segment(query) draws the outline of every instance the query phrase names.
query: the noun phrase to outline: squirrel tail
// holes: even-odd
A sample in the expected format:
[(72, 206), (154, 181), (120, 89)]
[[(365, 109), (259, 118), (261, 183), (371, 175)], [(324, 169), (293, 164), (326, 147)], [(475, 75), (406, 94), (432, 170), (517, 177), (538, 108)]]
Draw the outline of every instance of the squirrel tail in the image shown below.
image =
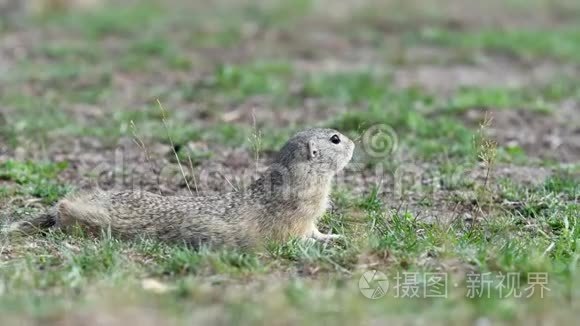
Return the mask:
[(89, 194), (70, 196), (61, 200), (50, 209), (44, 213), (27, 220), (19, 221), (8, 223), (3, 228), (0, 224), (0, 235), (23, 234), (34, 234), (42, 232), (52, 228), (66, 229), (77, 225), (85, 228), (91, 232), (97, 232), (104, 228), (109, 228), (120, 229), (126, 232), (130, 231), (132, 226), (125, 223), (121, 220), (112, 220), (105, 208), (108, 199), (106, 194), (99, 192)]
[(52, 227), (56, 225), (57, 219), (57, 212), (50, 212), (41, 214), (29, 220), (21, 221), (14, 222), (9, 224), (5, 227), (0, 230), (0, 234), (9, 235), (18, 233), (21, 234), (32, 234), (41, 232)]

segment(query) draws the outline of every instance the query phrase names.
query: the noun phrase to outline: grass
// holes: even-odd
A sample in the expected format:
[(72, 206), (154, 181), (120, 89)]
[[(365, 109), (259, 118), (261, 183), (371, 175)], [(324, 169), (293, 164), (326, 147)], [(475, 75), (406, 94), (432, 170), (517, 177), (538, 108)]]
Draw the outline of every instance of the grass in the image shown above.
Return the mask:
[[(454, 94), (444, 97), (437, 96), (419, 88), (399, 89), (395, 88), (388, 74), (363, 71), (315, 74), (297, 71), (287, 62), (259, 61), (241, 65), (219, 65), (211, 75), (193, 84), (186, 83), (176, 90), (150, 90), (150, 102), (139, 105), (140, 109), (121, 107), (117, 109), (110, 99), (112, 88), (112, 73), (109, 67), (103, 71), (87, 71), (78, 64), (71, 64), (65, 60), (63, 64), (46, 70), (30, 70), (30, 77), (16, 81), (37, 81), (53, 89), (55, 93), (46, 93), (43, 103), (14, 92), (7, 93), (7, 103), (18, 110), (15, 116), (23, 116), (22, 122), (15, 127), (20, 134), (34, 134), (46, 138), (49, 131), (59, 129), (58, 136), (94, 135), (111, 139), (128, 135), (128, 121), (134, 120), (138, 127), (150, 130), (152, 135), (163, 135), (155, 107), (155, 99), (176, 98), (199, 103), (215, 120), (224, 109), (219, 106), (234, 107), (257, 100), (263, 101), (270, 106), (299, 106), (308, 101), (314, 101), (322, 110), (329, 106), (345, 106), (350, 110), (333, 120), (329, 125), (354, 134), (375, 124), (386, 124), (411, 137), (402, 140), (422, 157), (469, 155), (470, 134), (454, 114), (475, 109), (523, 109), (552, 114), (563, 99), (578, 98), (577, 82), (567, 79), (559, 79), (550, 84), (518, 89), (474, 87), (458, 89)], [(189, 115), (179, 111), (173, 119), (173, 131), (180, 140), (204, 138), (214, 142), (241, 146), (248, 137), (250, 128), (215, 122), (209, 126), (199, 124)], [(117, 111), (104, 114), (86, 125), (74, 125), (73, 117), (62, 111), (63, 107), (72, 107), (78, 103), (87, 103), (98, 107), (109, 106), (107, 111)], [(136, 70), (151, 64), (148, 58), (162, 56), (174, 51), (167, 49), (166, 43), (154, 41), (143, 43), (138, 42), (133, 55), (140, 54), (130, 65), (137, 64)], [(40, 113), (47, 116), (41, 123), (30, 123), (27, 117)], [(507, 159), (522, 156), (516, 148), (505, 148)], [(266, 139), (271, 150), (280, 144), (282, 137), (276, 140)], [(429, 115), (441, 111), (447, 113), (432, 120)], [(288, 135), (297, 126), (288, 126), (283, 135)], [(296, 85), (295, 95), (287, 92), (291, 85)], [(91, 83), (82, 82), (89, 76)], [(70, 88), (71, 83), (81, 85)]]
[(96, 11), (80, 14), (67, 14), (55, 13), (43, 18), (42, 22), (50, 27), (51, 25), (64, 26), (75, 29), (86, 37), (97, 39), (113, 35), (133, 35), (141, 30), (159, 22), (159, 18), (164, 16), (162, 8), (151, 1), (144, 1), (139, 4), (131, 6), (123, 6), (115, 8), (107, 6)]
[(258, 95), (281, 96), (289, 86), (288, 80), (288, 76), (291, 72), (290, 68), (287, 64), (281, 63), (277, 63), (257, 62), (259, 63), (239, 66), (227, 65), (219, 66), (211, 78), (198, 85), (193, 85), (193, 93), (189, 94), (187, 98), (194, 98), (204, 96), (203, 90), (214, 91), (218, 90), (228, 98), (235, 101), (239, 101), (252, 96)]
[[(84, 13), (57, 13), (35, 19), (23, 18), (18, 25), (3, 21), (0, 31), (7, 40), (5, 67), (0, 75), (0, 224), (36, 214), (79, 186), (85, 166), (100, 161), (127, 139), (137, 138), (157, 163), (176, 167), (170, 144), (184, 166), (198, 173), (205, 166), (230, 168), (246, 177), (244, 169), (264, 164), (294, 131), (313, 126), (335, 127), (357, 141), (354, 162), (337, 183), (332, 194), (333, 206), (320, 220), (321, 231), (345, 234), (345, 240), (330, 244), (300, 242), (270, 243), (257, 253), (234, 250), (193, 250), (148, 239), (124, 242), (105, 233), (97, 237), (57, 231), (30, 237), (0, 237), (0, 320), (2, 324), (85, 321), (108, 317), (126, 323), (141, 319), (162, 323), (295, 324), (417, 323), (426, 320), (438, 324), (506, 323), (572, 323), (580, 294), (578, 267), (580, 230), (578, 226), (580, 183), (572, 134), (577, 111), (562, 115), (580, 99), (579, 84), (572, 74), (534, 80), (516, 87), (474, 85), (467, 87), (441, 77), (441, 83), (459, 84), (444, 93), (421, 87), (400, 88), (393, 72), (404, 66), (478, 65), (482, 59), (516, 65), (522, 69), (548, 61), (570, 72), (578, 65), (578, 32), (569, 22), (578, 11), (566, 10), (567, 19), (554, 19), (542, 0), (517, 4), (492, 2), (484, 9), (506, 19), (504, 27), (459, 24), (437, 5), (397, 3), (391, 10), (378, 10), (385, 5), (365, 2), (339, 12), (339, 6), (323, 7), (313, 1), (192, 4), (178, 1), (172, 7), (154, 0), (106, 7)], [(528, 119), (542, 119), (557, 132), (561, 146), (542, 145), (546, 135), (536, 134), (541, 152), (526, 152), (518, 145), (489, 139), (489, 124), (477, 130), (463, 120), (472, 110), (540, 111)], [(361, 276), (372, 269), (386, 274), (390, 286), (385, 296), (375, 301), (365, 298), (358, 287)], [(447, 298), (407, 298), (402, 291), (427, 291), (430, 272), (447, 274)], [(532, 273), (548, 273), (545, 298), (507, 296), (505, 291), (527, 291)], [(545, 12), (551, 27), (529, 29), (508, 24), (520, 17)], [(493, 283), (474, 298), (469, 298), (470, 278), (488, 274)], [(545, 180), (535, 160), (547, 152), (562, 153), (567, 154), (551, 162)], [(508, 173), (527, 168), (532, 184)], [(414, 51), (424, 49), (436, 51), (422, 59), (413, 58)], [(128, 171), (147, 170), (137, 162), (126, 162)], [(184, 184), (163, 184), (164, 190), (183, 191)], [(157, 99), (167, 108), (166, 116), (159, 111)], [(397, 59), (392, 54), (403, 45), (405, 49)], [(397, 288), (404, 279), (418, 281)], [(70, 162), (54, 162), (65, 155)]]
[(70, 188), (60, 183), (55, 180), (59, 172), (67, 168), (68, 164), (66, 162), (58, 163), (48, 163), (24, 162), (9, 160), (0, 164), (0, 180), (10, 181), (15, 183), (14, 187), (9, 185), (7, 186), (0, 186), (0, 193), (7, 193), (12, 196), (19, 195), (25, 195), (38, 197), (46, 204), (54, 203), (57, 199), (63, 196)]
[[(243, 315), (245, 319), (254, 314), (268, 314), (276, 304), (302, 310), (305, 316), (313, 316), (327, 309), (326, 318), (333, 319), (341, 315), (332, 308), (334, 300), (353, 300), (371, 314), (378, 313), (373, 309), (380, 307), (405, 315), (419, 305), (434, 304), (438, 306), (455, 304), (472, 306), (473, 314), (483, 313), (493, 318), (517, 320), (522, 310), (535, 306), (534, 299), (522, 299), (526, 304), (502, 297), (497, 286), (481, 295), (482, 299), (464, 299), (469, 284), (457, 274), (457, 270), (474, 270), (479, 273), (490, 273), (496, 277), (519, 272), (520, 286), (516, 289), (524, 291), (528, 286), (526, 273), (549, 272), (550, 295), (541, 303), (551, 305), (564, 304), (576, 289), (570, 286), (574, 281), (574, 265), (569, 263), (579, 258), (575, 241), (580, 235), (575, 223), (579, 207), (573, 205), (559, 212), (559, 218), (570, 222), (555, 224), (555, 217), (547, 213), (532, 217), (536, 222), (528, 228), (520, 228), (520, 214), (508, 211), (474, 225), (459, 221), (449, 224), (425, 223), (408, 212), (389, 211), (374, 191), (360, 201), (361, 220), (343, 223), (341, 230), (347, 234), (344, 246), (326, 247), (293, 241), (282, 245), (272, 244), (263, 254), (241, 253), (233, 251), (206, 251), (194, 252), (178, 246), (173, 247), (151, 241), (122, 242), (105, 235), (95, 240), (88, 238), (53, 233), (44, 238), (33, 240), (36, 244), (32, 250), (20, 251), (16, 243), (8, 244), (20, 258), (3, 267), (1, 277), (5, 291), (12, 294), (2, 299), (5, 309), (24, 309), (36, 316), (65, 309), (70, 300), (87, 300), (94, 286), (106, 288), (117, 286), (139, 292), (139, 280), (157, 278), (160, 284), (154, 291), (159, 291), (164, 299), (178, 305), (187, 304), (189, 298), (207, 303), (203, 297), (210, 296), (225, 305), (227, 316)], [(372, 302), (361, 300), (356, 286), (359, 275), (366, 269), (362, 263), (387, 273), (392, 283), (403, 273), (418, 273), (449, 272), (450, 282), (461, 284), (451, 288), (451, 303), (433, 299), (412, 299), (396, 298), (397, 292), (390, 292), (386, 298)], [(265, 306), (249, 303), (233, 308), (228, 298), (230, 292), (219, 286), (233, 283), (257, 283), (275, 288), (267, 292), (268, 302)], [(543, 196), (558, 195), (548, 190), (558, 181), (551, 179), (532, 193)], [(59, 295), (58, 300), (38, 306), (31, 301), (36, 295), (47, 296)], [(334, 285), (315, 280), (327, 274), (333, 275)], [(267, 281), (273, 272), (287, 275)], [(241, 293), (250, 293), (251, 287), (240, 287)], [(31, 287), (39, 291), (34, 296), (27, 292)], [(290, 276), (298, 273), (307, 276), (297, 279)], [(321, 296), (319, 303), (313, 303), (314, 296)], [(426, 314), (434, 314), (436, 310), (427, 309)], [(21, 300), (29, 300), (28, 305), (22, 305)], [(264, 298), (258, 297), (256, 301), (264, 303)], [(345, 309), (353, 309), (357, 306), (348, 305)], [(338, 216), (328, 216), (330, 222)], [(214, 284), (209, 290), (204, 284)], [(359, 233), (361, 223), (365, 232)]]
[(474, 32), (458, 32), (442, 29), (427, 29), (418, 35), (421, 40), (456, 48), (477, 52), (501, 53), (515, 56), (527, 60), (533, 60), (539, 58), (550, 58), (558, 60), (577, 62), (580, 58), (578, 54), (578, 46), (580, 39), (577, 26), (568, 26), (552, 29), (544, 29), (538, 30), (530, 29), (520, 30), (516, 29), (512, 30), (491, 29), (485, 29)]

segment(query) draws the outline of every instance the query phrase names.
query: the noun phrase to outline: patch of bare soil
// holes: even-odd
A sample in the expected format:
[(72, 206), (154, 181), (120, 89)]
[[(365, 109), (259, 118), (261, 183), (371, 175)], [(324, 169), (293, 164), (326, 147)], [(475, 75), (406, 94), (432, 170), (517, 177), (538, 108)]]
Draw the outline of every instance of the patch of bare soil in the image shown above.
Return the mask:
[(417, 86), (437, 94), (449, 95), (460, 88), (465, 87), (518, 88), (524, 88), (528, 86), (541, 85), (551, 82), (556, 78), (567, 76), (572, 76), (578, 71), (576, 67), (548, 62), (537, 63), (531, 66), (518, 63), (508, 59), (495, 56), (484, 62), (473, 65), (464, 64), (444, 65), (426, 64), (401, 67), (394, 71), (394, 82), (397, 87), (404, 88)]
[[(489, 135), (503, 147), (521, 147), (530, 158), (555, 160), (561, 163), (578, 163), (580, 159), (580, 108), (577, 103), (566, 107), (562, 106), (555, 114), (548, 114), (524, 110), (493, 110), (489, 111), (493, 117), (493, 121), (488, 131)], [(485, 118), (485, 111), (473, 109), (465, 113), (463, 117), (467, 124), (476, 128)]]
[(548, 27), (575, 21), (575, 15), (570, 13), (578, 8), (573, 1), (549, 1), (533, 3), (529, 6), (509, 6), (503, 1), (476, 1), (446, 0), (444, 1), (411, 1), (423, 6), (430, 5), (432, 10), (440, 12), (444, 12), (450, 24), (464, 28), (469, 28), (474, 29), (494, 27), (511, 28), (529, 28)]
[[(179, 195), (194, 196), (216, 191), (232, 191), (246, 184), (254, 177), (255, 165), (250, 153), (246, 151), (228, 148), (212, 148), (212, 157), (191, 161), (185, 156), (180, 159), (181, 167), (175, 158), (175, 154), (170, 145), (161, 143), (145, 144), (145, 150), (129, 138), (122, 138), (115, 147), (103, 144), (97, 139), (85, 137), (77, 140), (63, 140), (62, 146), (53, 148), (48, 155), (51, 161), (65, 161), (69, 163), (68, 168), (60, 174), (61, 181), (71, 184), (78, 189), (93, 189), (97, 187), (105, 190), (120, 189), (145, 190), (166, 195)], [(198, 147), (204, 147), (208, 145), (201, 143), (190, 143), (185, 146)]]
[[(451, 27), (463, 29), (476, 29), (500, 26), (504, 28), (511, 27), (524, 28), (553, 26), (557, 24), (565, 24), (574, 21), (575, 17), (573, 13), (578, 7), (574, 0), (538, 1), (530, 1), (523, 3), (506, 5), (505, 1), (498, 0), (482, 1), (448, 0), (369, 0), (363, 1), (349, 0), (338, 3), (330, 0), (316, 1), (315, 11), (318, 15), (326, 17), (326, 19), (343, 20), (359, 16), (367, 19), (378, 28), (391, 29), (404, 27), (408, 25), (422, 27), (439, 23)], [(393, 15), (385, 15), (385, 13), (397, 13)], [(411, 24), (409, 17), (414, 18)]]

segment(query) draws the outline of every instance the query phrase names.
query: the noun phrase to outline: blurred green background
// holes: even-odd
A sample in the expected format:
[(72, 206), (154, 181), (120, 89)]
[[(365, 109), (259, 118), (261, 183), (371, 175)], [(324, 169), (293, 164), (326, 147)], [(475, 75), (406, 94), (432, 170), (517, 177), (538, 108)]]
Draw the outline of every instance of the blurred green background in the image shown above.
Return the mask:
[[(188, 178), (217, 166), (231, 172), (232, 179), (253, 168), (256, 157), (266, 162), (293, 131), (315, 126), (335, 127), (358, 141), (355, 161), (361, 169), (345, 173), (332, 195), (336, 207), (321, 220), (322, 229), (346, 234), (346, 243), (329, 247), (296, 243), (273, 245), (263, 252), (211, 251), (198, 252), (149, 240), (133, 243), (57, 233), (17, 240), (0, 237), (0, 324), (166, 324), (316, 324), (322, 322), (345, 324), (421, 323), (450, 324), (572, 324), (579, 310), (578, 268), (580, 139), (580, 1), (512, 0), (471, 1), (453, 0), (242, 1), (226, 0), (208, 1), (0, 0), (0, 223), (36, 214), (72, 190), (84, 188), (96, 171), (130, 176), (151, 190), (187, 194), (182, 177), (157, 182), (158, 167), (176, 167), (170, 142), (187, 167)], [(391, 278), (402, 272), (446, 272), (450, 278), (448, 299), (401, 299), (390, 292), (380, 300), (368, 300), (359, 293), (358, 281), (363, 272), (376, 269)], [(546, 298), (504, 298), (496, 287), (486, 292), (491, 298), (465, 298), (466, 274), (470, 272), (519, 273), (524, 288), (527, 272), (548, 272), (551, 290)], [(361, 138), (376, 123), (392, 127), (397, 151), (378, 158), (364, 154)], [(429, 178), (399, 194), (391, 177), (404, 169)], [(224, 180), (209, 185), (210, 190), (232, 190)], [(123, 151), (121, 163), (115, 153)]]

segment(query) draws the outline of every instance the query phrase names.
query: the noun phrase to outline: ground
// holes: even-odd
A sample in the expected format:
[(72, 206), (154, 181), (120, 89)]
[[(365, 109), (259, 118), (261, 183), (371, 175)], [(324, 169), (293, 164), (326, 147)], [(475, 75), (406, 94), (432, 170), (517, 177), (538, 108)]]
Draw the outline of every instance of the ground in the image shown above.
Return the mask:
[[(165, 194), (195, 196), (205, 192), (234, 191), (248, 184), (290, 134), (305, 127), (335, 127), (357, 141), (353, 163), (336, 179), (332, 207), (320, 223), (323, 230), (346, 234), (346, 240), (328, 245), (299, 243), (271, 244), (263, 251), (248, 253), (232, 250), (196, 251), (146, 240), (123, 242), (104, 234), (98, 238), (53, 232), (43, 235), (0, 238), (0, 324), (71, 323), (120, 325), (136, 321), (145, 324), (210, 322), (220, 324), (408, 323), (463, 324), (513, 323), (572, 324), (580, 309), (579, 241), (580, 185), (580, 5), (574, 0), (412, 1), (219, 1), (203, 2), (147, 0), (105, 4), (95, 10), (46, 13), (40, 16), (0, 13), (0, 224), (36, 215), (69, 192), (92, 188), (142, 188)], [(365, 281), (377, 271), (386, 275), (388, 287), (374, 279), (368, 287), (387, 291), (372, 299), (364, 297)], [(437, 275), (447, 282), (432, 282)]]

